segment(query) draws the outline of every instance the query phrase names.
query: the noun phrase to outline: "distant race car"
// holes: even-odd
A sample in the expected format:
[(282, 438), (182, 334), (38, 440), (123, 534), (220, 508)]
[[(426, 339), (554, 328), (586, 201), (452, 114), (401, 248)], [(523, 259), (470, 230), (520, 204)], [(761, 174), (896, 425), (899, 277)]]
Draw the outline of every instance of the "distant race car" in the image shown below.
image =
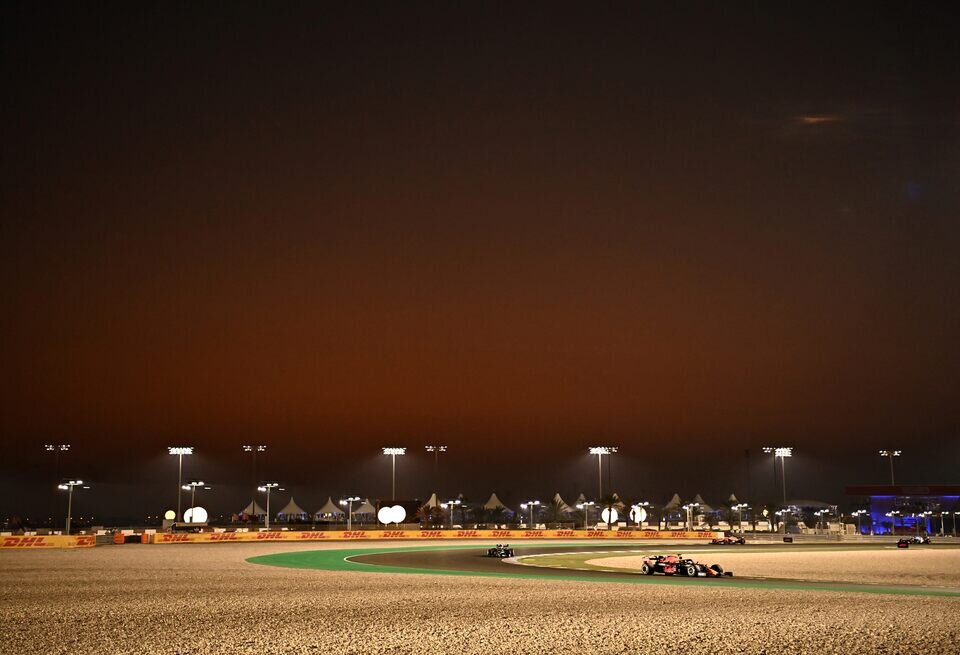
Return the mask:
[(514, 557), (514, 550), (507, 544), (497, 544), (496, 546), (487, 550), (487, 557), (504, 558), (509, 558)]
[(708, 566), (688, 558), (684, 558), (679, 554), (674, 555), (658, 555), (645, 558), (641, 566), (641, 573), (647, 575), (659, 574), (668, 575), (678, 575), (692, 577), (717, 577), (732, 576), (733, 572), (725, 572), (719, 564), (715, 564)]
[(745, 538), (742, 536), (724, 536), (724, 537), (712, 539), (710, 542), (711, 545), (745, 545)]
[(903, 538), (899, 539), (897, 543), (897, 548), (908, 548), (912, 544), (931, 544), (929, 537), (923, 536), (918, 536)]

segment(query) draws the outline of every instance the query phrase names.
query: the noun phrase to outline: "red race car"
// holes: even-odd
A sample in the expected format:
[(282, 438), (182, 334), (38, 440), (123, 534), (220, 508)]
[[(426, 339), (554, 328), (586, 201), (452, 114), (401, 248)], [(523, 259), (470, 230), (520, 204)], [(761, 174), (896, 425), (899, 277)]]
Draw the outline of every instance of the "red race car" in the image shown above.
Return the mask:
[(725, 572), (719, 564), (715, 564), (708, 566), (688, 558), (684, 558), (679, 554), (674, 555), (658, 555), (644, 558), (641, 568), (641, 573), (647, 575), (659, 574), (668, 575), (678, 575), (692, 577), (717, 577), (732, 576), (733, 572)]

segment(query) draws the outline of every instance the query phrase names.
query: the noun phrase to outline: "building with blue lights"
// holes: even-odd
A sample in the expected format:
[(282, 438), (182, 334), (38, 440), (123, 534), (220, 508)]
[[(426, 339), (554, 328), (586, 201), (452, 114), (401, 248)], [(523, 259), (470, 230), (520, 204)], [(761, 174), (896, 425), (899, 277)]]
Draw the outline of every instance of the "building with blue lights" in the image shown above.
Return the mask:
[(862, 521), (861, 531), (865, 534), (921, 534), (958, 535), (956, 522), (960, 515), (960, 485), (870, 485), (866, 486), (851, 486), (846, 488), (847, 495), (854, 497), (854, 502), (862, 505), (868, 512), (870, 519)]

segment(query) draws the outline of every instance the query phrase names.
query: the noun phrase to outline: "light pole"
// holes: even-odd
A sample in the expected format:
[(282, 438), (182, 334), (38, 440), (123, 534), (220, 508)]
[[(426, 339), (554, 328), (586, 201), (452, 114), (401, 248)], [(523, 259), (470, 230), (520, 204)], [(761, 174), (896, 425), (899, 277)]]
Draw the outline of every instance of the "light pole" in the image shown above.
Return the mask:
[(270, 497), (272, 489), (279, 487), (279, 483), (275, 482), (267, 482), (262, 484), (258, 487), (258, 491), (266, 492), (266, 505), (265, 528), (269, 531), (270, 523)]
[(83, 486), (83, 480), (68, 480), (58, 485), (58, 489), (68, 491), (68, 503), (65, 524), (65, 531), (66, 535), (70, 534), (72, 511), (72, 496), (74, 488), (78, 486)]
[(585, 530), (589, 529), (589, 508), (595, 505), (595, 501), (586, 501), (575, 506), (579, 509), (583, 509), (585, 518), (584, 528)]
[(192, 455), (194, 448), (191, 446), (176, 446), (172, 447), (168, 447), (168, 454), (178, 456), (178, 476), (177, 521), (181, 520), (181, 507), (182, 475), (182, 463), (184, 455)]
[(955, 510), (952, 514), (952, 516), (953, 520), (952, 525), (953, 530), (952, 531), (953, 536), (956, 537), (957, 535), (957, 516), (960, 512), (956, 511)]
[[(255, 490), (257, 486), (256, 482), (257, 478), (257, 468), (256, 463), (257, 453), (265, 452), (268, 446), (261, 444), (257, 444), (253, 445), (243, 445), (242, 447), (244, 452), (250, 453), (252, 457), (252, 475), (250, 481)], [(255, 515), (256, 501), (256, 491), (255, 492), (252, 499), (253, 503), (251, 507), (251, 513)]]
[(542, 503), (538, 500), (532, 500), (525, 503), (521, 503), (521, 508), (525, 509), (529, 508), (530, 512), (530, 527), (527, 529), (532, 529), (534, 524), (534, 508)]
[(460, 505), (462, 501), (458, 499), (454, 499), (441, 504), (441, 508), (445, 509), (449, 508), (450, 514), (450, 528), (453, 529), (454, 521), (454, 510), (455, 506)]
[(889, 459), (891, 481), (891, 485), (895, 485), (894, 470), (894, 457), (898, 457), (902, 455), (902, 450), (894, 450), (882, 449), (878, 451), (881, 457), (885, 457)]
[(781, 474), (783, 494), (783, 504), (786, 508), (786, 492), (785, 469), (785, 458), (792, 456), (793, 447), (764, 447), (762, 452), (774, 455), (774, 471), (776, 468), (776, 459), (780, 457), (781, 463)]
[(353, 496), (340, 500), (340, 504), (348, 506), (348, 518), (347, 529), (348, 531), (352, 530), (352, 504), (357, 501), (361, 500), (360, 497), (354, 496)]
[[(195, 493), (197, 488), (200, 487), (210, 491), (210, 487), (206, 486), (206, 483), (202, 481), (193, 480), (180, 487), (184, 490), (189, 490), (191, 493), (191, 500), (190, 507), (192, 511), (195, 506)], [(191, 510), (191, 523), (194, 522), (194, 514)]]
[(439, 484), (439, 454), (447, 452), (448, 447), (445, 445), (425, 445), (424, 448), (426, 452), (433, 453), (435, 466), (434, 473), (434, 493), (440, 493)]
[(852, 515), (857, 517), (857, 524), (858, 536), (862, 536), (862, 526), (861, 521), (862, 515), (866, 514), (867, 510), (863, 509), (859, 509), (852, 512)]
[[(69, 451), (72, 445), (68, 444), (44, 444), (44, 451), (53, 453), (54, 465), (54, 476), (53, 478), (55, 481), (60, 479), (59, 470), (59, 461), (60, 453)], [(51, 498), (50, 515), (50, 525), (52, 529), (54, 524), (55, 504), (55, 492)]]
[(591, 446), (589, 449), (589, 454), (598, 456), (598, 476), (599, 494), (598, 499), (603, 499), (602, 482), (602, 457), (605, 455), (611, 455), (619, 450), (617, 446)]
[(738, 526), (741, 532), (743, 532), (743, 524), (742, 510), (749, 507), (746, 503), (740, 503), (733, 506), (732, 509), (737, 511), (738, 519)]
[(700, 506), (700, 503), (693, 502), (682, 506), (682, 509), (686, 510), (687, 518), (687, 522), (688, 530), (692, 531), (693, 528), (692, 523), (692, 510), (695, 508)]
[(382, 450), (383, 454), (391, 457), (392, 463), (392, 485), (391, 500), (396, 500), (395, 486), (396, 476), (396, 469), (395, 464), (396, 460), (396, 456), (401, 456), (405, 455), (406, 449), (405, 447), (383, 447)]

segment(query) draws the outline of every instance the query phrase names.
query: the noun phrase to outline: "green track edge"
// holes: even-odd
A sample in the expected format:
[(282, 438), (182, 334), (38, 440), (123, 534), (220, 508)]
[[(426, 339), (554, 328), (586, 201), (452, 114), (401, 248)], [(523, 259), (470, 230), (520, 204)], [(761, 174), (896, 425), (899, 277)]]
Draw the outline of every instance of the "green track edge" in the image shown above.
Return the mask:
[[(460, 570), (387, 566), (355, 562), (349, 559), (356, 556), (404, 551), (420, 551), (466, 549), (477, 549), (476, 545), (440, 545), (416, 547), (356, 548), (329, 550), (303, 551), (255, 556), (245, 560), (252, 564), (287, 568), (345, 572), (434, 575), (586, 582), (582, 576), (546, 575), (526, 571), (480, 572)], [(588, 582), (607, 583), (671, 585), (721, 585), (727, 588), (792, 590), (916, 596), (960, 597), (960, 591), (946, 589), (890, 586), (847, 583), (801, 582), (770, 580), (731, 579), (715, 580), (621, 574), (615, 578), (591, 577)], [(560, 547), (574, 544), (555, 544)], [(505, 564), (505, 567), (520, 568)]]

